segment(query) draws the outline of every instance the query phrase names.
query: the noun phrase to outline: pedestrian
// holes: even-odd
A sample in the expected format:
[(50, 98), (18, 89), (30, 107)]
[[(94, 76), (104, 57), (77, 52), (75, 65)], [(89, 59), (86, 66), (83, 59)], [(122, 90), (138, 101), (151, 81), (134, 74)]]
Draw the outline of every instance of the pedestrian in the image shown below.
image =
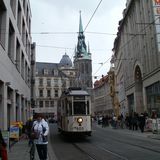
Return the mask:
[(26, 123), (25, 128), (26, 126), (26, 133), (28, 137), (29, 140), (28, 143), (29, 146), (33, 143), (31, 135), (32, 131), (32, 128), (34, 120), (32, 117), (30, 118), (29, 119)]
[(145, 121), (145, 117), (143, 113), (141, 113), (139, 117), (139, 127), (142, 133), (144, 132)]
[(36, 117), (37, 117), (36, 121), (33, 122), (33, 132), (34, 132), (36, 136), (35, 137), (34, 142), (36, 145), (37, 150), (38, 154), (40, 160), (47, 160), (47, 145), (48, 143), (47, 136), (49, 132), (49, 128), (48, 124), (44, 119), (43, 115), (41, 114), (37, 114)]
[(8, 160), (7, 151), (6, 146), (7, 148), (7, 145), (4, 140), (2, 134), (1, 129), (0, 132), (0, 156), (1, 160)]

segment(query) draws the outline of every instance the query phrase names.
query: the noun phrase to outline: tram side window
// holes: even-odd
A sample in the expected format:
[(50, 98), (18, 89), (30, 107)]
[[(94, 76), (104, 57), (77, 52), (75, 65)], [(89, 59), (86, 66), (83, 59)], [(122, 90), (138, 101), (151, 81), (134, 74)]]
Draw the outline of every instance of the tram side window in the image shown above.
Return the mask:
[(72, 104), (70, 100), (69, 103), (69, 115), (72, 115)]
[(87, 114), (90, 114), (89, 107), (89, 101), (87, 101)]
[(67, 107), (68, 102), (66, 98), (65, 101), (65, 111), (68, 116), (68, 105)]
[(86, 114), (85, 102), (74, 102), (74, 112), (75, 116), (77, 114)]

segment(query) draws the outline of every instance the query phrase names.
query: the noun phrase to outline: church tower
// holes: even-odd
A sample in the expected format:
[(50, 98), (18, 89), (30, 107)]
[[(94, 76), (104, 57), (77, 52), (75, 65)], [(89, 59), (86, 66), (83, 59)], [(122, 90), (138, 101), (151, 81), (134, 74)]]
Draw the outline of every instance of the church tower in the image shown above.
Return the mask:
[(92, 63), (90, 50), (88, 44), (88, 49), (85, 42), (85, 38), (83, 29), (81, 16), (81, 12), (80, 12), (79, 29), (78, 36), (78, 40), (77, 45), (75, 49), (74, 64), (74, 65), (76, 72), (76, 79), (75, 77), (76, 82), (76, 86), (84, 89), (89, 91), (92, 87)]

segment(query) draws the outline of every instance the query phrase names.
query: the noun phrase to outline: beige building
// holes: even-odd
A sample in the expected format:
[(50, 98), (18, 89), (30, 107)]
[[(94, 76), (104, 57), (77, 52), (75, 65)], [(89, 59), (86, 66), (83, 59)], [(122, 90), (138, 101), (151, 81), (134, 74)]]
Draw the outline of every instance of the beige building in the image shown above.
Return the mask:
[(160, 51), (160, 24), (159, 20), (160, 16), (160, 4), (158, 1), (150, 0), (128, 0), (126, 8), (123, 13), (123, 19), (119, 23), (118, 31), (116, 39), (115, 39), (113, 51), (114, 51), (114, 60), (115, 70), (116, 84), (115, 84), (119, 99), (120, 105), (120, 111), (124, 111), (130, 113), (134, 111), (140, 113), (146, 111), (150, 114), (155, 111), (155, 112), (160, 113)]
[(36, 62), (36, 78), (35, 82), (36, 98), (36, 103), (34, 107), (34, 112), (37, 113), (43, 113), (49, 116), (53, 116), (53, 114), (56, 118), (57, 112), (57, 106), (58, 100), (64, 90), (71, 86), (75, 86), (73, 82), (75, 78), (75, 70), (69, 57), (67, 54), (65, 54), (60, 61), (60, 63), (52, 63)]
[[(30, 115), (30, 110), (31, 104), (30, 106), (31, 88), (31, 55), (35, 53), (35, 44), (32, 45), (31, 37), (30, 32), (31, 34), (31, 12), (29, 0), (0, 0), (0, 126), (3, 130), (7, 130), (11, 123), (15, 121), (21, 121), (25, 122)], [(32, 46), (32, 52), (31, 49), (31, 44)], [(32, 67), (33, 69), (34, 63)]]
[(92, 112), (92, 115), (112, 115), (113, 111), (112, 98), (111, 100), (110, 91), (109, 78), (107, 74), (106, 76), (104, 76), (99, 80), (95, 81), (93, 91), (92, 89), (93, 93), (92, 93), (93, 95)]

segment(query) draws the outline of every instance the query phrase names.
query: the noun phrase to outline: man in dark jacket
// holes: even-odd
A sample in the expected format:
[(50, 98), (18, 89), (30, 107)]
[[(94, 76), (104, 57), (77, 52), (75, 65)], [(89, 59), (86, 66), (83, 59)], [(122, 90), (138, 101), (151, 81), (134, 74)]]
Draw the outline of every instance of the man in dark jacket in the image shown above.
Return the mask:
[(144, 132), (145, 121), (145, 117), (143, 113), (141, 113), (139, 117), (139, 127), (142, 133)]

